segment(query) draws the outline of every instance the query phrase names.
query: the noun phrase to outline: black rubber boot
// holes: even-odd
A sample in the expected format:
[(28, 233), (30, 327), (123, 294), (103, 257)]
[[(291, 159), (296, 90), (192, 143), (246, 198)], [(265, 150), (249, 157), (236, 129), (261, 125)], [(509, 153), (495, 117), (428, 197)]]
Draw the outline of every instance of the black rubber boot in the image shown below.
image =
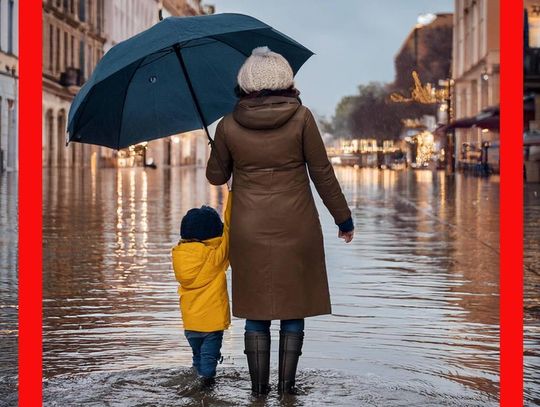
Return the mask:
[(286, 332), (280, 332), (279, 353), (279, 373), (278, 392), (281, 394), (297, 394), (297, 391), (295, 387), (295, 380), (297, 367), (303, 344), (304, 333)]
[(262, 332), (245, 332), (245, 353), (247, 357), (252, 386), (252, 390), (255, 395), (266, 395), (270, 389), (269, 385), (270, 363), (270, 334)]

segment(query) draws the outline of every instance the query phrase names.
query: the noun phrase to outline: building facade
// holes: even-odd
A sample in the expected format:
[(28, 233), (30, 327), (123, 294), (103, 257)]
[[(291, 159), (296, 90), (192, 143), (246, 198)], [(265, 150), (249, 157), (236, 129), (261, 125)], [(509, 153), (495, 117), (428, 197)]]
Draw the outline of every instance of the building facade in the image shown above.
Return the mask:
[(18, 101), (18, 0), (0, 0), (0, 172), (7, 170), (16, 171), (18, 168), (18, 127), (17, 123)]
[(159, 0), (108, 0), (105, 2), (104, 17), (104, 21), (106, 40), (105, 51), (107, 51), (115, 45), (149, 28), (153, 25), (158, 22), (158, 13), (160, 5)]
[(449, 79), (452, 54), (452, 43), (453, 13), (439, 13), (437, 14), (424, 14), (419, 16), (416, 24), (411, 30), (394, 58), (395, 73), (394, 88), (403, 91), (408, 90), (414, 85), (411, 72), (416, 71), (419, 75), (422, 82), (430, 83), (436, 86), (439, 80)]
[(104, 0), (43, 0), (43, 111), (42, 150), (43, 167), (59, 167), (88, 166), (99, 161), (99, 147), (95, 146), (73, 143), (66, 147), (67, 118), (71, 102), (83, 83), (88, 79), (99, 59), (103, 56), (105, 43), (104, 28)]
[(75, 143), (65, 146), (68, 113), (71, 102), (83, 83), (90, 77), (94, 68), (104, 53), (117, 44), (149, 28), (158, 22), (159, 11), (163, 10), (163, 17), (202, 14), (203, 10), (199, 0), (43, 0), (43, 88), (43, 166), (48, 167), (84, 167), (92, 165), (99, 167), (127, 166), (152, 164), (162, 166), (205, 163), (208, 153), (205, 139), (201, 131), (189, 132), (149, 142), (142, 148), (125, 149), (118, 152), (108, 148)]
[[(453, 103), (456, 122), (471, 118), (471, 123), (476, 123), (487, 110), (496, 108), (500, 99), (499, 87), (500, 67), (499, 26), (499, 0), (455, 0), (453, 61), (452, 70), (454, 83), (453, 96)], [(487, 147), (491, 145), (498, 145), (499, 135), (498, 128), (483, 128), (477, 125), (472, 125), (455, 129), (455, 145), (456, 167), (461, 168), (469, 168), (487, 160)], [(498, 160), (498, 157), (492, 157), (491, 161)]]
[(523, 144), (524, 142), (524, 174), (526, 182), (540, 182), (540, 0), (525, 0), (524, 4), (526, 20), (524, 38), (524, 109), (525, 129)]
[[(175, 135), (168, 137), (150, 141), (146, 147), (146, 153), (144, 159), (147, 163), (155, 165), (159, 167), (166, 166), (193, 165), (204, 165), (208, 157), (208, 150), (206, 138), (203, 131), (197, 130)], [(201, 5), (201, 0), (162, 0), (158, 2), (156, 10), (154, 14), (157, 22), (160, 9), (163, 18), (174, 16), (191, 16), (205, 14), (205, 9)]]

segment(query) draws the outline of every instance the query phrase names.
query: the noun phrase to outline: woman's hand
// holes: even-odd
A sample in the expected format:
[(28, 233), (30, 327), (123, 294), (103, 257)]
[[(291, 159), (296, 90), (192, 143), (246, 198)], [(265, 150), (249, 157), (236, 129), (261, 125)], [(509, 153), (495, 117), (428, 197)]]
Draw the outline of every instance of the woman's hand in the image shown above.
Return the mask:
[(342, 232), (341, 229), (338, 233), (338, 238), (340, 238), (344, 239), (345, 243), (350, 243), (353, 239), (354, 233), (354, 229), (349, 232)]

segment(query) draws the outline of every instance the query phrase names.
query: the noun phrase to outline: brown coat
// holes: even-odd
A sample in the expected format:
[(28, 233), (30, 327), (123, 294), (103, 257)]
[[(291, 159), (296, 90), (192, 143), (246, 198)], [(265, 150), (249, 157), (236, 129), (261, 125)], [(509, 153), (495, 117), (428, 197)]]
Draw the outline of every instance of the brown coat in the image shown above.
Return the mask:
[(295, 98), (282, 95), (241, 99), (232, 113), (219, 122), (216, 132), (215, 145), (207, 166), (207, 178), (214, 185), (225, 184), (232, 172), (234, 197), (230, 235), (230, 261), (232, 269), (232, 290), (233, 316), (258, 320), (293, 319), (331, 313), (322, 233), (318, 214), (311, 191), (308, 173), (324, 203), (337, 224), (345, 222), (351, 214), (326, 153), (324, 145), (311, 112)]

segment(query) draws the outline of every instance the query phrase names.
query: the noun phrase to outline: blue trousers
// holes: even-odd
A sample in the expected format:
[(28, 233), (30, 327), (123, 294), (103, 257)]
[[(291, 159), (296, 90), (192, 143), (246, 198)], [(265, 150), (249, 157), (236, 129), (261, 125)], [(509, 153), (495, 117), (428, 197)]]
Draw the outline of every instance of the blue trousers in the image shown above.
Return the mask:
[[(261, 332), (270, 333), (271, 320), (246, 320), (245, 328), (246, 332)], [(304, 319), (294, 319), (290, 320), (280, 320), (280, 331), (286, 332), (303, 333), (304, 329)]]
[(217, 364), (221, 357), (220, 349), (221, 349), (223, 337), (223, 331), (209, 332), (199, 332), (186, 330), (185, 335), (192, 349), (193, 355), (193, 366), (199, 375), (207, 378), (211, 378), (215, 377)]

